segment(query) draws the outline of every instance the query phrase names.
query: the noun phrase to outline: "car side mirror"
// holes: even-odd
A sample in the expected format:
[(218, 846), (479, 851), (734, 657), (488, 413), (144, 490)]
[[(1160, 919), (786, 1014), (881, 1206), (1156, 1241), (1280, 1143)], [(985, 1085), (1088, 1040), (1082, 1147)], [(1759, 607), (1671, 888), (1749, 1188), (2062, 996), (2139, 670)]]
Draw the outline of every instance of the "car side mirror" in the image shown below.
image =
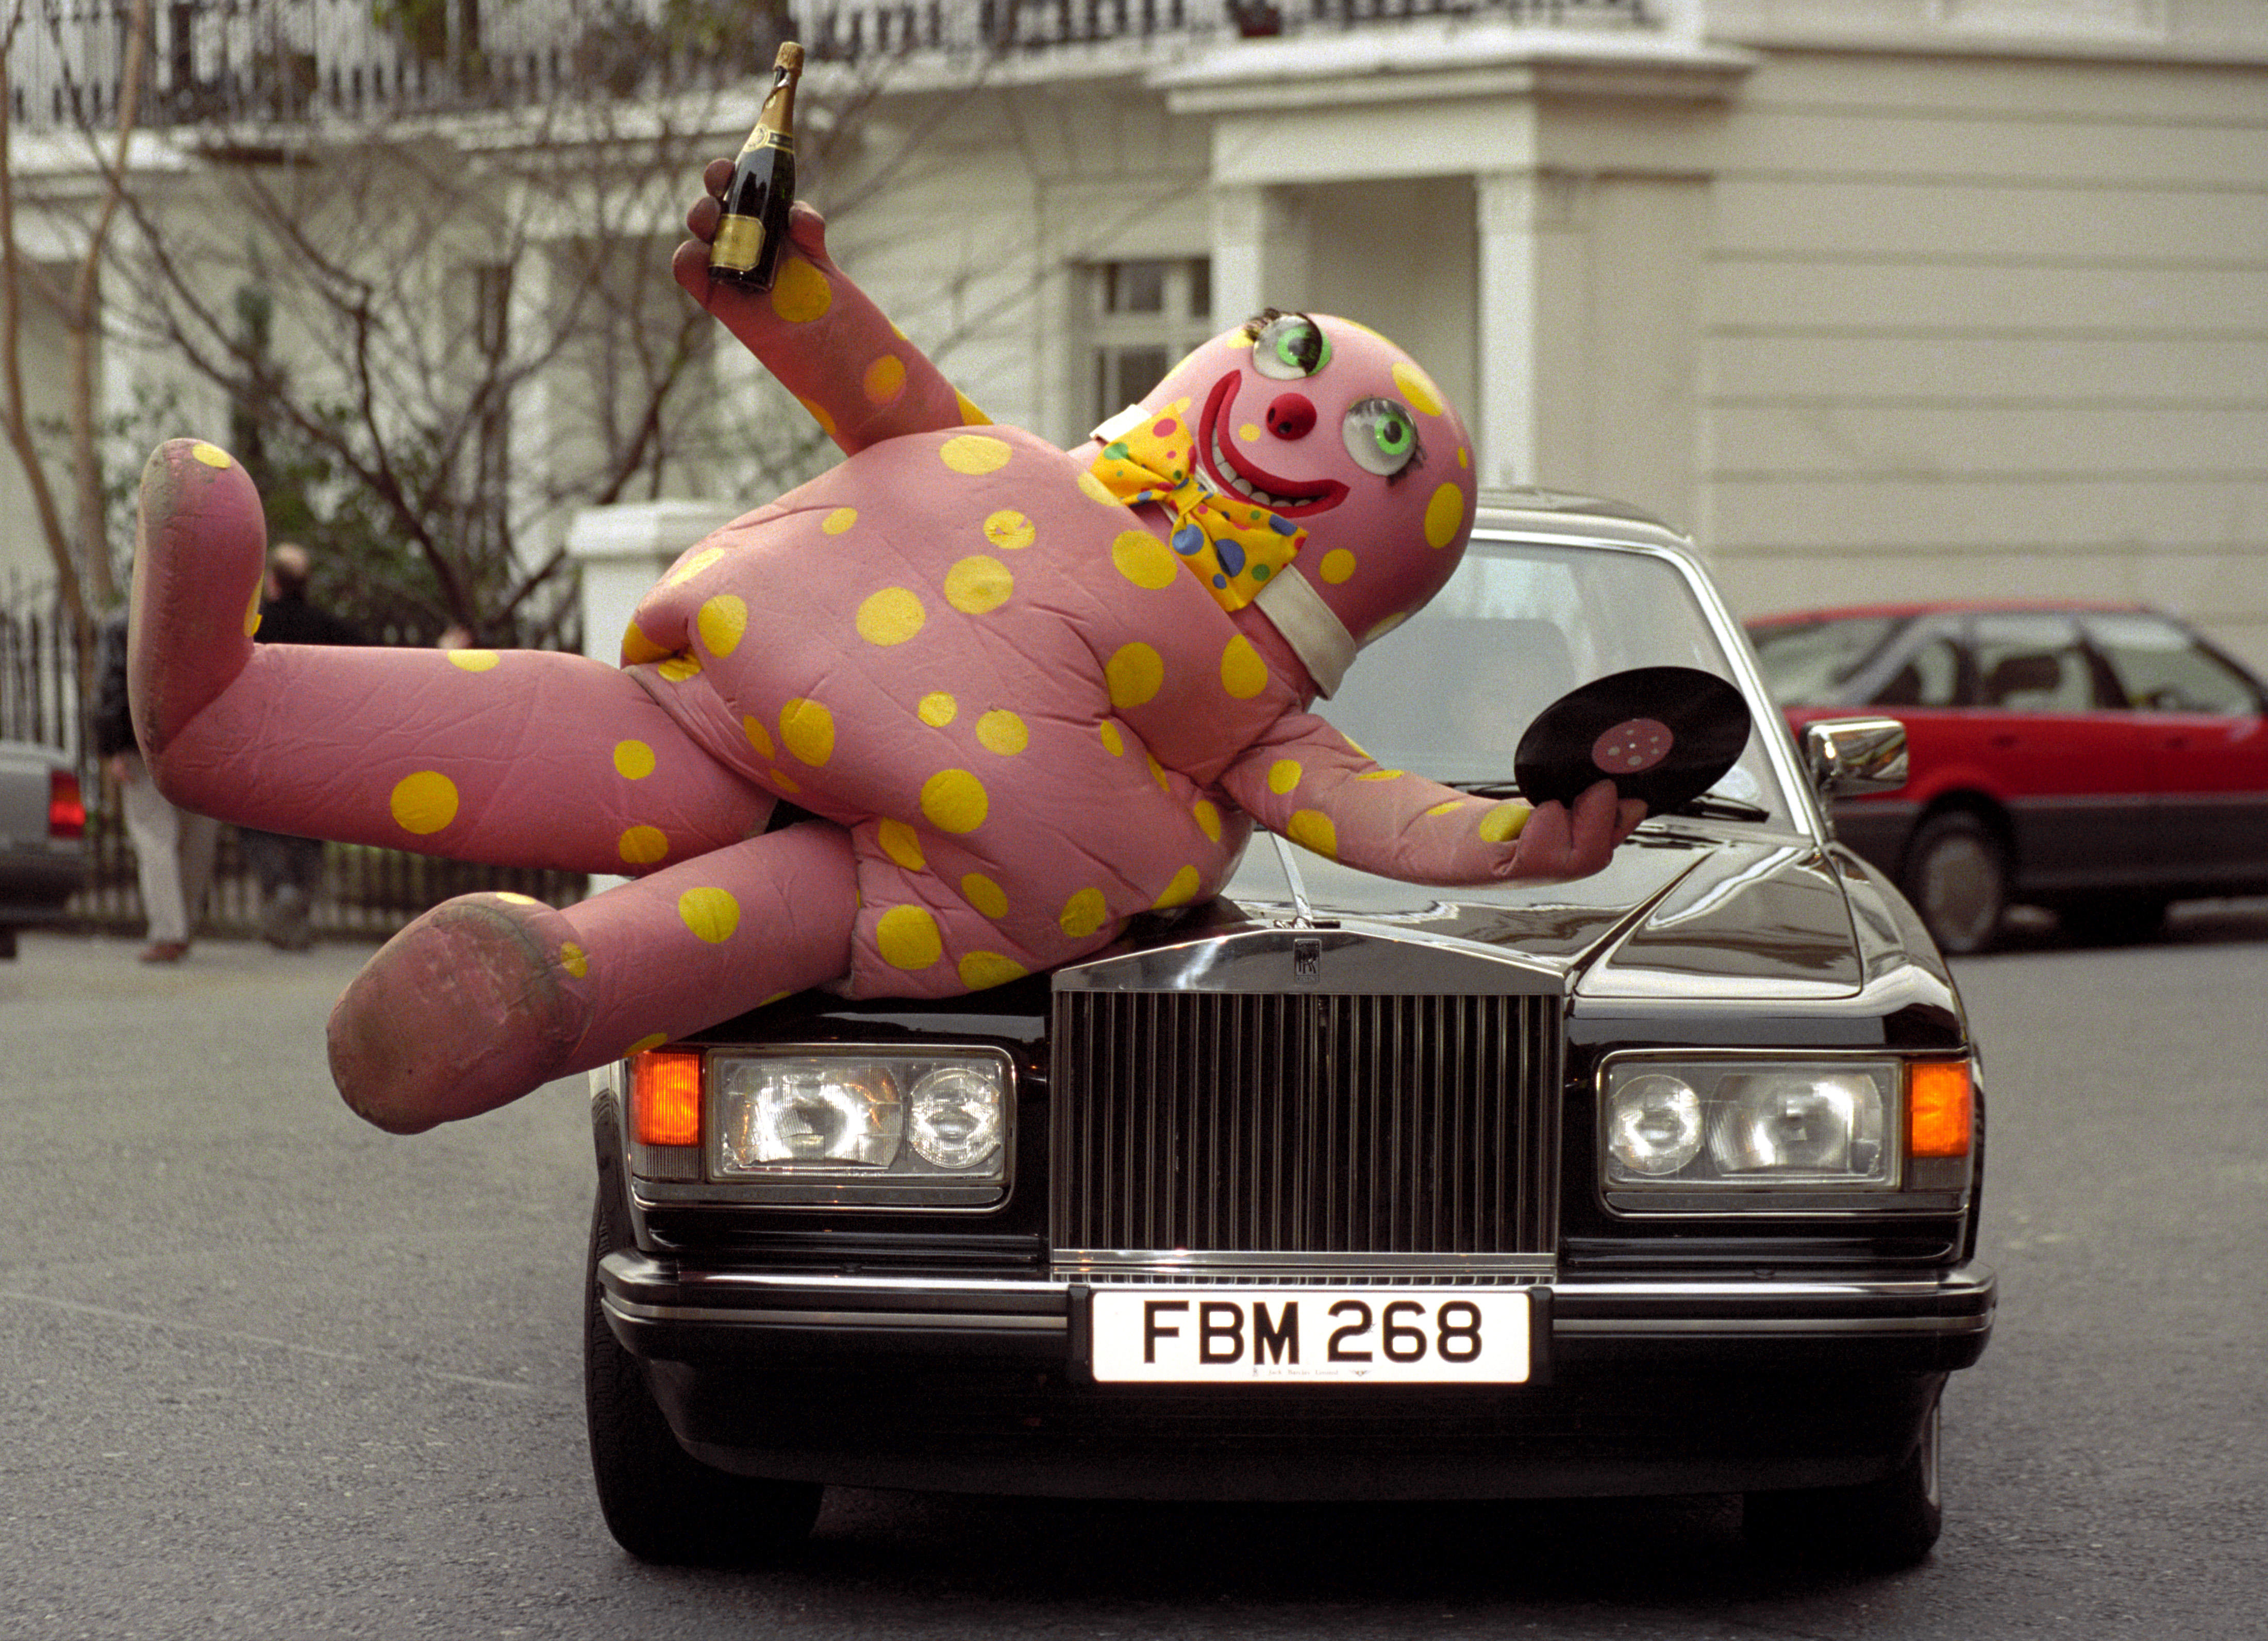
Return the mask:
[(1905, 784), (1909, 775), (1907, 732), (1903, 723), (1889, 717), (1816, 720), (1803, 725), (1801, 746), (1808, 773), (1822, 796), (1842, 797), (1893, 791)]

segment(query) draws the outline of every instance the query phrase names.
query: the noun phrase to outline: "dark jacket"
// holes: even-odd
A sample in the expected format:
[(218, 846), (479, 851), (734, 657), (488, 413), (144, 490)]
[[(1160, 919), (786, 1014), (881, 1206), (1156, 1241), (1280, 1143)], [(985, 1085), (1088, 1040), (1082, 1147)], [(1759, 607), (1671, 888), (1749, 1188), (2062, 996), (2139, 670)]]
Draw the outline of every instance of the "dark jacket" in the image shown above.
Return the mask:
[(99, 631), (97, 682), (90, 726), (96, 755), (101, 759), (139, 749), (130, 714), (127, 673), (127, 612), (122, 608), (105, 618)]

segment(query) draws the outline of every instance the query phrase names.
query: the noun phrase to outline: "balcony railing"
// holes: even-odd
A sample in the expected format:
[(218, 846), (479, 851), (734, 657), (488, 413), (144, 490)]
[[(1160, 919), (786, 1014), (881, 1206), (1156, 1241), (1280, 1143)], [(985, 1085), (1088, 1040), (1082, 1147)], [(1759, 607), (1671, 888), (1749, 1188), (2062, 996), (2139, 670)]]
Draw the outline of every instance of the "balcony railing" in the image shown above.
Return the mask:
[[(1313, 33), (1422, 18), (1491, 18), (1538, 26), (1648, 25), (1652, 0), (918, 0), (795, 5), (792, 16), (755, 0), (154, 0), (137, 120), (149, 128), (243, 121), (301, 123), (472, 109), (599, 94), (627, 99), (740, 80), (767, 66), (777, 38), (799, 38), (815, 60), (865, 66), (921, 56), (961, 64), (1002, 54), (1027, 55), (1119, 45), (1167, 47), (1213, 38)], [(32, 0), (7, 63), (12, 118), (26, 130), (113, 125), (121, 98), (131, 11), (127, 0)], [(691, 43), (703, 31), (739, 43), (723, 53)]]

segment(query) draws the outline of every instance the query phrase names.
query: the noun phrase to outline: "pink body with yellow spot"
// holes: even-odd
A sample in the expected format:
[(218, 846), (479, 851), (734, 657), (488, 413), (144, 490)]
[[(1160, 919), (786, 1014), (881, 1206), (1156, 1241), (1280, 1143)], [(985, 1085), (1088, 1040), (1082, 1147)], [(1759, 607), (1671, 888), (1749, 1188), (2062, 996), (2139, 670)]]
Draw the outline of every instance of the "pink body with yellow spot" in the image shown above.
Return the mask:
[[(1517, 846), (1525, 806), (1491, 804), (1376, 765), (1308, 710), (1360, 647), (1438, 591), (1462, 551), (1475, 500), (1462, 424), (1415, 363), (1359, 325), (1271, 314), (1198, 349), (1145, 401), (1072, 452), (983, 420), (828, 259), (814, 215), (799, 210), (793, 247), (769, 297), (709, 287), (703, 259), (680, 252), (677, 276), (799, 395), (847, 453), (839, 467), (695, 546), (638, 607), (618, 669), (561, 654), (255, 647), (245, 629), (262, 553), (259, 498), (225, 453), (180, 440), (158, 452), (145, 479), (131, 663), (137, 722), (161, 787), (188, 806), (271, 829), (634, 878), (570, 909), (484, 895), (437, 908), (379, 953), (333, 1014), (332, 1065), (348, 1100), (381, 1126), (408, 1130), (493, 1107), (544, 1081), (814, 984), (865, 995), (939, 995), (995, 985), (1101, 948), (1136, 914), (1211, 896), (1233, 865), (1255, 820), (1348, 863), (1417, 880), (1454, 882), (1594, 870), (1611, 843), (1594, 821), (1583, 857)], [(767, 832), (778, 798), (818, 818)]]

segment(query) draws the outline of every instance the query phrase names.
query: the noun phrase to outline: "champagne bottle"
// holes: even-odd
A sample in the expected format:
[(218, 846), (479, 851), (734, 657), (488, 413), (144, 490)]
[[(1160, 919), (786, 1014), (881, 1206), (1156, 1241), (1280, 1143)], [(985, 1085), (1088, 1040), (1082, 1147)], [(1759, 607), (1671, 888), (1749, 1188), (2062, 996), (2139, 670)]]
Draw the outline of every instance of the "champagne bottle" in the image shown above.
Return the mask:
[(772, 82), (751, 134), (737, 158), (734, 173), (724, 197), (722, 216), (711, 247), (711, 277), (758, 291), (770, 289), (787, 235), (789, 215), (795, 194), (795, 166), (792, 121), (795, 87), (803, 66), (803, 48), (792, 40), (778, 47)]

